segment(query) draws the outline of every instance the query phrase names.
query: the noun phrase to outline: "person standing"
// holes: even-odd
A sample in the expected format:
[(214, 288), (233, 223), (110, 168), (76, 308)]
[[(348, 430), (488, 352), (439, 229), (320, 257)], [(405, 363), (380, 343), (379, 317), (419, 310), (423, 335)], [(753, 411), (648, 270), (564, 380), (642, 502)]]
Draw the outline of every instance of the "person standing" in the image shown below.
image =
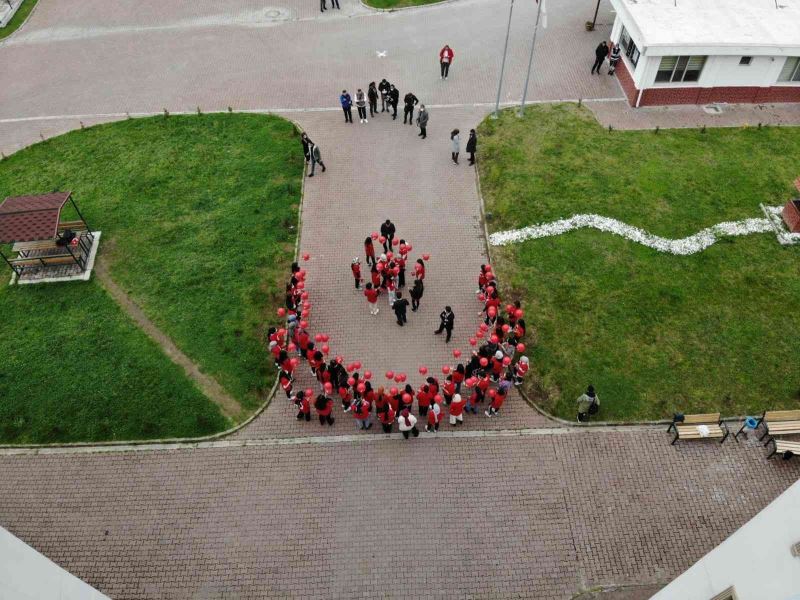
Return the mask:
[(398, 419), (398, 423), (399, 429), (405, 439), (409, 439), (410, 434), (415, 438), (419, 436), (419, 432), (416, 427), (417, 419), (414, 415), (410, 413), (408, 409), (404, 409)]
[(387, 403), (378, 412), (378, 417), (381, 423), (383, 432), (388, 434), (391, 433), (396, 414), (393, 408)]
[(383, 243), (384, 251), (387, 252), (391, 249), (393, 240), (395, 235), (396, 229), (395, 225), (388, 219), (380, 226), (380, 234), (386, 239)]
[(459, 129), (454, 129), (451, 133), (451, 146), (452, 144), (451, 153), (451, 157), (453, 161), (457, 166), (458, 162), (458, 158), (460, 151), (460, 144)]
[(447, 79), (449, 73), (449, 69), (454, 57), (454, 53), (452, 49), (446, 44), (441, 50), (439, 54), (440, 62), (440, 69), (441, 79)]
[(331, 0), (331, 9), (336, 8), (336, 9), (340, 9), (339, 2), (339, 0)]
[(389, 82), (384, 78), (380, 83), (378, 87), (381, 97), (381, 112), (386, 112), (389, 99), (389, 94), (391, 86)]
[(366, 111), (367, 101), (366, 94), (361, 90), (363, 89), (358, 88), (355, 97), (355, 102), (361, 124), (367, 123), (367, 116)]
[(372, 283), (367, 283), (365, 289), (364, 294), (367, 300), (371, 315), (377, 315), (379, 311), (378, 305), (377, 305), (379, 293), (373, 286)]
[(310, 151), (312, 142), (307, 136), (306, 132), (301, 132), (301, 142), (306, 163), (308, 164), (311, 158)]
[(419, 102), (416, 96), (413, 93), (409, 92), (404, 96), (404, 124), (408, 123), (408, 124), (413, 126), (413, 118), (414, 108)]
[(423, 259), (417, 259), (414, 266), (414, 271), (416, 279), (424, 280), (426, 272), (425, 265)]
[(297, 420), (311, 421), (311, 409), (310, 400), (303, 391), (298, 391), (295, 398), (295, 404), (298, 408)]
[(427, 134), (426, 130), (428, 122), (429, 114), (424, 104), (420, 104), (420, 108), (418, 112), (417, 123), (420, 129), (420, 134), (419, 132), (418, 137), (425, 139)]
[(434, 333), (438, 335), (445, 331), (447, 332), (446, 343), (450, 341), (454, 325), (455, 316), (450, 306), (446, 306), (444, 310), (440, 314), (440, 326)]
[(598, 413), (600, 402), (593, 385), (589, 385), (585, 393), (580, 396), (577, 400), (578, 409), (577, 420), (580, 422), (585, 422), (589, 420), (589, 416)]
[(390, 85), (389, 98), (391, 102), (391, 106), (393, 110), (393, 114), (392, 117), (394, 121), (397, 117), (397, 111), (399, 100), (400, 93), (399, 92), (394, 85)]
[(335, 420), (332, 415), (333, 405), (333, 400), (325, 395), (321, 394), (317, 396), (315, 403), (315, 408), (317, 412), (320, 424), (320, 425), (324, 425), (326, 422), (329, 426), (333, 426)]
[(307, 177), (314, 177), (315, 166), (318, 162), (322, 168), (322, 172), (326, 172), (326, 168), (322, 160), (321, 156), (321, 152), (319, 146), (309, 141), (311, 144), (311, 148), (310, 152), (311, 158), (311, 172)]
[(440, 405), (436, 402), (434, 398), (429, 399), (429, 408), (426, 415), (427, 417), (427, 423), (425, 428), (425, 432), (434, 433), (438, 432), (439, 426), (442, 416), (442, 410)]
[(608, 75), (614, 75), (616, 67), (621, 57), (621, 53), (619, 44), (613, 44), (610, 51), (609, 60), (609, 68)]
[(370, 82), (367, 93), (369, 103), (370, 117), (374, 117), (374, 115), (378, 112), (377, 105), (379, 94), (377, 87), (375, 82)]
[(462, 398), (460, 394), (456, 393), (453, 397), (449, 407), (449, 421), (451, 426), (454, 426), (463, 424), (463, 411), (465, 402)]
[(470, 129), (469, 136), (466, 146), (466, 151), (469, 155), (469, 165), (471, 166), (475, 164), (475, 155), (477, 147), (477, 135), (475, 129)]
[(597, 47), (595, 51), (595, 61), (591, 70), (591, 74), (597, 73), (599, 76), (600, 72), (600, 69), (605, 59), (608, 54), (608, 45), (604, 39)]
[(412, 312), (416, 312), (420, 305), (420, 301), (424, 293), (424, 285), (423, 281), (419, 279), (415, 279), (414, 284), (410, 291), (411, 303), (412, 308)]
[(374, 245), (371, 236), (367, 236), (364, 243), (366, 258), (366, 263), (368, 266), (372, 266), (376, 264), (375, 253)]
[(407, 308), (409, 303), (406, 299), (402, 297), (402, 292), (397, 291), (396, 294), (396, 299), (392, 307), (393, 311), (394, 311), (397, 318), (397, 324), (403, 327), (407, 320)]
[(326, 0), (320, 0), (320, 11), (322, 12), (326, 10), (327, 10)]
[(357, 257), (353, 259), (351, 265), (351, 269), (355, 282), (355, 289), (360, 291), (360, 283), (362, 280), (360, 261)]
[(352, 123), (352, 99), (349, 93), (345, 89), (340, 96), (340, 103), (342, 107), (345, 117), (345, 123)]

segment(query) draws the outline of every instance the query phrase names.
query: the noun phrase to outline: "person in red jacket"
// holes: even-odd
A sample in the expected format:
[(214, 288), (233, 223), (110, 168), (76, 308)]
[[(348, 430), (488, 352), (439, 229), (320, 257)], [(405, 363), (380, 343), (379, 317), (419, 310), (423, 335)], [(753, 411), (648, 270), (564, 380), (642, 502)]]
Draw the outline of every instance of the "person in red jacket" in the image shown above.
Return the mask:
[(298, 421), (301, 420), (310, 421), (311, 417), (311, 410), (310, 399), (303, 391), (299, 391), (295, 398), (295, 403), (298, 407), (299, 411), (296, 417)]
[(414, 266), (415, 272), (415, 279), (424, 280), (425, 276), (425, 271), (426, 271), (423, 259), (417, 259), (417, 260)]
[(361, 270), (360, 261), (358, 258), (354, 258), (351, 264), (351, 270), (354, 277), (355, 283), (355, 289), (360, 291), (360, 283), (362, 279), (361, 274)]
[(365, 251), (366, 257), (366, 264), (369, 266), (373, 266), (376, 264), (375, 251), (373, 241), (371, 237), (367, 237), (364, 242)]
[(293, 385), (293, 379), (291, 373), (284, 370), (281, 370), (279, 374), (279, 382), (281, 387), (286, 394), (287, 398), (291, 398), (292, 391)]
[(321, 426), (326, 423), (331, 427), (334, 423), (335, 419), (332, 415), (333, 405), (333, 400), (321, 394), (316, 397), (315, 406)]
[(443, 390), (442, 391), (445, 404), (449, 406), (456, 391), (456, 387), (452, 375), (448, 375), (443, 386)]
[(372, 265), (370, 273), (371, 281), (373, 288), (378, 289), (381, 287), (382, 278), (380, 273), (377, 269), (376, 265)]
[(502, 386), (496, 390), (491, 390), (493, 394), (491, 402), (489, 409), (484, 412), (487, 417), (492, 417), (498, 415), (501, 407), (507, 396), (507, 391)]
[(393, 424), (396, 417), (396, 412), (387, 402), (382, 409), (378, 411), (378, 417), (381, 423), (383, 432), (386, 433), (391, 433)]
[(448, 46), (450, 45), (445, 45), (441, 50), (439, 54), (440, 62), (441, 79), (447, 79), (449, 72), (449, 68), (454, 58), (454, 54), (453, 50)]
[(371, 418), (371, 407), (370, 403), (363, 399), (362, 399), (355, 402), (353, 406), (353, 411), (357, 429), (362, 429), (366, 430), (370, 429), (372, 425)]
[(463, 424), (463, 411), (465, 403), (460, 394), (455, 394), (449, 406), (449, 421), (451, 426)]
[(339, 387), (338, 390), (344, 412), (349, 412), (351, 409), (352, 396), (346, 382), (345, 384)]
[(371, 316), (377, 315), (379, 311), (378, 302), (379, 291), (373, 287), (373, 283), (367, 283), (365, 289), (364, 294), (367, 300)]
[(429, 409), (427, 412), (427, 421), (425, 431), (430, 433), (434, 433), (438, 432), (439, 426), (442, 416), (442, 409), (432, 396), (429, 403)]
[(432, 397), (430, 390), (429, 385), (425, 384), (426, 385), (421, 386), (417, 393), (416, 397), (418, 401), (419, 416), (424, 417), (427, 415), (430, 404)]

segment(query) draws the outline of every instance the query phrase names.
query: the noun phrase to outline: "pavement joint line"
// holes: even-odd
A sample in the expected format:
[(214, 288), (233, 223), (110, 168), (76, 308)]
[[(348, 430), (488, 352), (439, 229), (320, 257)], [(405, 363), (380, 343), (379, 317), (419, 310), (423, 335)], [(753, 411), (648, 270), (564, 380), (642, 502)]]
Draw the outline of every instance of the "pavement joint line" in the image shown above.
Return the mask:
[[(146, 112), (120, 112), (85, 114), (53, 115), (0, 118), (0, 124), (7, 124), (42, 121), (73, 120), (103, 118), (138, 118), (164, 115), (163, 110)], [(329, 112), (341, 112), (341, 107), (311, 107), (309, 108), (261, 108), (234, 110), (233, 113), (262, 114), (279, 114)], [(593, 99), (559, 98), (526, 101), (526, 106), (544, 104), (590, 102), (623, 102), (625, 98), (611, 97)], [(495, 107), (495, 102), (479, 102), (475, 103), (431, 104), (428, 108), (443, 109), (453, 109), (487, 107)], [(170, 111), (170, 115), (197, 115), (196, 109), (183, 111)], [(201, 114), (219, 114), (228, 113), (227, 109), (223, 110), (204, 110)], [(519, 102), (501, 102), (500, 107), (505, 108), (518, 106)]]
[[(399, 432), (391, 434), (350, 434), (330, 436), (313, 436), (277, 438), (222, 440), (204, 442), (102, 445), (86, 446), (17, 447), (0, 448), (0, 456), (35, 455), (74, 455), (164, 451), (177, 450), (224, 449), (229, 448), (289, 446), (302, 445), (318, 445), (373, 442), (404, 440)], [(587, 435), (593, 433), (652, 431), (660, 430), (660, 426), (641, 425), (620, 427), (614, 426), (602, 428), (538, 428), (494, 430), (443, 431), (433, 434), (421, 432), (419, 440), (449, 439), (524, 438), (529, 437), (571, 435)]]

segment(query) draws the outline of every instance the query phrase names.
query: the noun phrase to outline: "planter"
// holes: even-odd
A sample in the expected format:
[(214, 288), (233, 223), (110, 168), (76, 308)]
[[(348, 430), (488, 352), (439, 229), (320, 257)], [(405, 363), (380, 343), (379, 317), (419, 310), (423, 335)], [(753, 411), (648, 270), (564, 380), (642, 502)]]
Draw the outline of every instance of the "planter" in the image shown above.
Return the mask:
[(782, 211), (782, 217), (788, 228), (791, 233), (800, 233), (800, 199), (795, 199), (787, 202)]
[(586, 31), (590, 32), (594, 30), (595, 26), (593, 22), (589, 21), (586, 21), (585, 24)]

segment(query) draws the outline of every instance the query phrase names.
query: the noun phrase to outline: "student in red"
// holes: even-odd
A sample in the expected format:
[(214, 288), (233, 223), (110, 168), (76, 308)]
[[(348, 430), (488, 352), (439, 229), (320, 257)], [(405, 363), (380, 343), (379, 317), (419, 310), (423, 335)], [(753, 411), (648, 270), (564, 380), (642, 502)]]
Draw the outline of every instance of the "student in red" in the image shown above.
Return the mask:
[(323, 353), (319, 351), (316, 351), (312, 353), (308, 352), (308, 361), (312, 374), (316, 376), (320, 368), (324, 363), (324, 357)]
[(498, 381), (504, 369), (503, 358), (504, 356), (502, 350), (497, 350), (494, 356), (491, 360), (492, 370), (491, 376), (491, 380), (495, 382)]
[(402, 255), (395, 257), (395, 262), (397, 270), (397, 274), (398, 288), (401, 289), (405, 287), (406, 258)]
[(465, 403), (460, 394), (455, 394), (449, 406), (449, 421), (451, 426), (463, 424), (463, 411)]
[(311, 417), (311, 409), (310, 398), (306, 396), (303, 391), (299, 391), (295, 398), (295, 403), (298, 407), (299, 411), (296, 417), (298, 421), (301, 420), (310, 421)]
[(408, 384), (407, 384), (401, 394), (400, 401), (400, 407), (399, 409), (401, 413), (405, 410), (411, 411), (413, 408), (414, 391), (412, 387)]
[(489, 408), (485, 413), (487, 417), (497, 416), (507, 396), (509, 390), (513, 384), (513, 375), (509, 372), (496, 390)]
[(463, 364), (459, 363), (456, 368), (452, 373), (452, 380), (455, 385), (455, 389), (456, 393), (460, 393), (462, 385), (465, 379), (465, 368)]
[(380, 273), (377, 269), (376, 265), (372, 265), (370, 274), (372, 286), (377, 290), (381, 287), (381, 277)]
[(361, 271), (360, 260), (356, 257), (351, 264), (351, 270), (354, 277), (355, 283), (355, 289), (360, 291), (360, 283), (362, 279), (361, 275)]
[(378, 300), (379, 292), (378, 290), (374, 288), (372, 283), (367, 283), (365, 289), (364, 294), (367, 300), (371, 316), (377, 315), (379, 311), (379, 308), (377, 304)]
[(272, 340), (269, 344), (269, 350), (273, 357), (274, 361), (278, 364), (280, 354), (282, 350), (278, 343)]
[(438, 380), (434, 377), (429, 377), (425, 380), (428, 385), (431, 397), (433, 397), (439, 393), (440, 387)]
[(373, 266), (376, 264), (375, 251), (373, 241), (371, 237), (367, 237), (364, 243), (366, 258), (366, 264), (369, 266)]
[(423, 259), (417, 259), (417, 260), (414, 266), (415, 278), (416, 279), (424, 280), (425, 276), (425, 271), (426, 271)]
[(431, 398), (429, 404), (429, 408), (427, 412), (427, 421), (425, 429), (426, 432), (438, 432), (439, 426), (442, 416), (442, 410), (439, 404), (435, 400), (434, 398)]
[(393, 424), (395, 420), (396, 414), (395, 410), (387, 403), (383, 407), (382, 409), (378, 411), (378, 417), (381, 423), (383, 432), (386, 433), (391, 433)]
[(515, 385), (518, 386), (522, 384), (523, 380), (529, 369), (529, 360), (527, 356), (522, 356), (516, 365), (515, 370)]
[(338, 389), (338, 394), (339, 394), (344, 412), (349, 412), (351, 409), (352, 396), (350, 392), (349, 388), (345, 382), (345, 385), (340, 386)]
[(333, 405), (333, 400), (321, 394), (317, 396), (315, 403), (315, 408), (321, 425), (325, 425), (326, 421), (329, 426), (333, 425), (335, 420), (332, 415)]
[(485, 289), (488, 282), (486, 267), (486, 265), (481, 265), (479, 274), (478, 279), (478, 293), (482, 293), (485, 292)]
[(371, 418), (371, 408), (370, 403), (363, 399), (361, 399), (354, 403), (353, 411), (356, 422), (356, 428), (366, 430), (370, 429), (372, 425)]
[(449, 406), (456, 391), (456, 387), (452, 375), (448, 375), (443, 386), (443, 396), (445, 404)]
[(310, 337), (307, 331), (303, 329), (299, 329), (296, 337), (297, 339), (297, 345), (299, 350), (299, 354), (304, 358), (308, 358), (307, 357), (308, 350), (311, 343)]
[(286, 394), (287, 398), (291, 398), (292, 391), (293, 385), (292, 386), (293, 380), (291, 373), (284, 370), (281, 370), (279, 374), (279, 382), (281, 387)]
[(439, 54), (440, 62), (441, 79), (447, 79), (449, 72), (449, 68), (454, 58), (454, 54), (453, 50), (448, 46), (450, 45), (445, 45), (441, 50)]
[(431, 400), (433, 396), (430, 392), (428, 384), (421, 386), (417, 393), (416, 397), (418, 401), (419, 416), (424, 417), (427, 415)]
[(395, 413), (399, 414), (399, 410), (401, 401), (401, 394), (396, 388), (392, 388), (390, 392), (394, 391), (387, 398), (388, 403), (395, 412)]

